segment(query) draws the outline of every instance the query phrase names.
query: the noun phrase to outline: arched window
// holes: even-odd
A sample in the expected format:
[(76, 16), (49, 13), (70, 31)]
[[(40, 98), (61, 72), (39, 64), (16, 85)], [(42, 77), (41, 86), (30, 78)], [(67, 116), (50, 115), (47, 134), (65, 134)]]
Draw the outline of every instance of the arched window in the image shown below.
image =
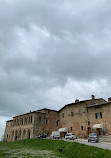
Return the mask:
[(15, 131), (15, 140), (18, 140), (18, 133), (19, 132)]
[(30, 128), (27, 132), (27, 138), (30, 139), (31, 133)]

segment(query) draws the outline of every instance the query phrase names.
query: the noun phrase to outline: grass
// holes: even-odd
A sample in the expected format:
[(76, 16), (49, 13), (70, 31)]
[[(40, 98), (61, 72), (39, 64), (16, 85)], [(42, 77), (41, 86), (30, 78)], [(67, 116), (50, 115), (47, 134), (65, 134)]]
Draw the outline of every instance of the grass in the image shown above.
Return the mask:
[[(111, 158), (111, 152), (110, 150), (106, 150), (95, 147), (89, 146), (86, 145), (73, 142), (69, 142), (61, 140), (40, 139), (30, 139), (28, 140), (24, 140), (12, 142), (0, 142), (0, 158), (34, 158), (32, 157), (41, 158)], [(62, 152), (59, 152), (59, 149), (62, 149)]]

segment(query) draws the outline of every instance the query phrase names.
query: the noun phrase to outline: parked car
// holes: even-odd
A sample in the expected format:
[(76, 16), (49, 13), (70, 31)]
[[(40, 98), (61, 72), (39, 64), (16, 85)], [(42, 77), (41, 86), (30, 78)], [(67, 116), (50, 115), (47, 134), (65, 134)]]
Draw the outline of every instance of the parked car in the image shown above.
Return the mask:
[(46, 138), (47, 136), (47, 134), (45, 133), (41, 133), (43, 134), (39, 134), (39, 135), (35, 137), (38, 138)]
[(65, 135), (65, 139), (77, 139), (76, 135), (71, 133), (68, 133)]
[(59, 139), (60, 137), (60, 132), (56, 131), (53, 131), (51, 135), (50, 136), (51, 139)]
[(99, 142), (99, 138), (97, 134), (98, 133), (90, 133), (88, 138), (88, 142), (94, 141), (98, 143)]

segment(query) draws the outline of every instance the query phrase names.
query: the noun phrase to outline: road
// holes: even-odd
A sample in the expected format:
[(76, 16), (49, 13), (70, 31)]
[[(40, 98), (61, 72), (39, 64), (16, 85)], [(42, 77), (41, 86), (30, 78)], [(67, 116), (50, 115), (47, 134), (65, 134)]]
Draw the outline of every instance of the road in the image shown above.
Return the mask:
[(68, 140), (62, 139), (65, 141), (75, 142), (87, 145), (92, 146), (98, 147), (101, 148), (111, 150), (111, 143), (105, 142), (101, 142), (97, 143), (93, 142), (88, 142), (87, 140), (81, 139), (72, 140)]

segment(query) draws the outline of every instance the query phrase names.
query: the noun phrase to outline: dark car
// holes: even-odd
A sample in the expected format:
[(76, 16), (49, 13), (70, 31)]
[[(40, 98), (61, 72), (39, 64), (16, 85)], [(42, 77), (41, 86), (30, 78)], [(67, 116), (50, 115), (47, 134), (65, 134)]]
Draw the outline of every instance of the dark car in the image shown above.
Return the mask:
[(88, 142), (94, 141), (98, 143), (99, 142), (99, 138), (97, 134), (98, 133), (90, 133), (88, 138)]
[(35, 137), (37, 138), (46, 138), (47, 136), (47, 134), (45, 133), (41, 134), (39, 134), (39, 135)]

